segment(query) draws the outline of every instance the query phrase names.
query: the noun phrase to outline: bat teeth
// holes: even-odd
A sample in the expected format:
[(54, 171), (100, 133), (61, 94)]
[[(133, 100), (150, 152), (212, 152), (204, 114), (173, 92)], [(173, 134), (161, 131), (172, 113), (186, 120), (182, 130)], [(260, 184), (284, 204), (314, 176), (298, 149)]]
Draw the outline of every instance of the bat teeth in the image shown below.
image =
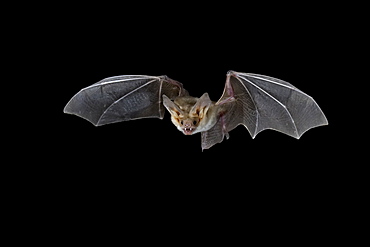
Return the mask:
[(194, 130), (194, 128), (184, 128), (184, 133), (187, 135), (193, 134), (192, 133)]

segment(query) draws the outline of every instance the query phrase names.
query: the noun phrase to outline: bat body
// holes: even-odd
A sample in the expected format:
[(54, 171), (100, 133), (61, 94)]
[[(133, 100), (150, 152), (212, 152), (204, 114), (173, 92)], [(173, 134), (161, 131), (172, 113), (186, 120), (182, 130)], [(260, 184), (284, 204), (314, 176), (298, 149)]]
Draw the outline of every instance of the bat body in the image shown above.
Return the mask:
[(311, 128), (328, 124), (327, 120), (320, 108), (312, 98), (292, 85), (279, 79), (261, 75), (228, 71), (223, 94), (217, 102), (211, 101), (207, 93), (203, 94), (200, 98), (192, 97), (184, 88), (182, 84), (165, 76), (137, 76), (133, 75), (110, 77), (83, 89), (79, 92), (69, 101), (64, 110), (65, 113), (74, 114), (86, 119), (97, 126), (117, 122), (143, 118), (156, 117), (162, 119), (166, 109), (171, 115), (171, 120), (178, 130), (187, 135), (201, 133), (202, 141), (202, 149), (207, 149), (229, 137), (229, 132), (239, 125), (244, 125), (253, 138), (260, 132), (266, 129), (273, 129), (298, 139), (306, 131)]

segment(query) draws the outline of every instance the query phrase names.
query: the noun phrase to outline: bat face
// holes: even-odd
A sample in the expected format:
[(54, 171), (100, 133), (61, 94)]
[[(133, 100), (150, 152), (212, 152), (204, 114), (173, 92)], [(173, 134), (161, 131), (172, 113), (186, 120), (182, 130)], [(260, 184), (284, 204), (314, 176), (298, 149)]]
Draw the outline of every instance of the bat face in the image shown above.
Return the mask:
[(216, 122), (217, 117), (213, 113), (212, 109), (215, 105), (209, 100), (208, 94), (204, 94), (201, 98), (197, 98), (188, 96), (183, 97), (179, 97), (172, 101), (165, 96), (163, 97), (164, 101), (163, 102), (165, 106), (171, 115), (171, 120), (173, 124), (177, 127), (177, 129), (186, 135), (191, 135), (200, 132), (206, 131), (213, 127)]
[(191, 110), (197, 102), (197, 98), (187, 96), (185, 97), (181, 97), (177, 98), (173, 101), (168, 99), (164, 99), (164, 104), (167, 109), (171, 115), (171, 120), (173, 124), (177, 127), (177, 129), (186, 135), (191, 135), (197, 132), (197, 128), (200, 121), (199, 116), (195, 111), (194, 114)]
[(178, 117), (172, 115), (171, 118), (172, 121), (179, 131), (180, 130), (183, 134), (187, 135), (191, 135), (198, 132), (197, 129), (199, 121), (199, 119), (195, 117), (184, 116)]

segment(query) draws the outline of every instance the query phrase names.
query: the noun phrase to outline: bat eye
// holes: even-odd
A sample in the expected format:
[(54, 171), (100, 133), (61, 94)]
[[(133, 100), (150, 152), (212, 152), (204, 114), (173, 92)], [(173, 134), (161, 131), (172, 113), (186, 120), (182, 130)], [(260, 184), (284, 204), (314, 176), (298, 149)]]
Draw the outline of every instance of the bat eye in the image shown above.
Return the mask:
[(193, 122), (193, 125), (196, 125), (197, 123), (197, 121), (195, 119)]
[(181, 119), (180, 124), (183, 125), (183, 120), (182, 121)]

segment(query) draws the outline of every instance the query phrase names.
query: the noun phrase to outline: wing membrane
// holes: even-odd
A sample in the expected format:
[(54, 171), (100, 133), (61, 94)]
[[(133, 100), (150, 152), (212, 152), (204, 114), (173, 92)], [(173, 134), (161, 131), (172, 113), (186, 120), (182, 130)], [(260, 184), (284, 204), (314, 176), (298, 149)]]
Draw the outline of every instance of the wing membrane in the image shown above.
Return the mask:
[(220, 106), (220, 113), (219, 120), (213, 128), (207, 131), (202, 133), (202, 148), (206, 149), (222, 141), (227, 133), (236, 127), (241, 124), (247, 128), (252, 138), (265, 129), (272, 129), (299, 139), (304, 132), (314, 127), (328, 124), (327, 119), (313, 98), (306, 94), (289, 83), (279, 79), (257, 74), (241, 73), (229, 71), (225, 85), (224, 93), (216, 104)]
[(300, 138), (302, 134), (311, 128), (327, 124), (327, 119), (316, 102), (309, 96), (289, 83), (276, 78), (255, 74), (239, 73), (235, 73), (234, 79), (235, 78), (247, 88), (253, 100), (257, 114), (257, 118), (255, 130), (253, 137), (265, 129), (273, 129), (296, 138)]
[(165, 94), (172, 99), (187, 92), (183, 89), (182, 84), (165, 76), (158, 76), (160, 77), (149, 76), (125, 75), (107, 78), (83, 89), (79, 92), (69, 101), (64, 110), (65, 113), (74, 114), (83, 118), (98, 126), (121, 121), (125, 121), (142, 118), (153, 118), (157, 117), (162, 119), (165, 111), (162, 101), (162, 95)]

